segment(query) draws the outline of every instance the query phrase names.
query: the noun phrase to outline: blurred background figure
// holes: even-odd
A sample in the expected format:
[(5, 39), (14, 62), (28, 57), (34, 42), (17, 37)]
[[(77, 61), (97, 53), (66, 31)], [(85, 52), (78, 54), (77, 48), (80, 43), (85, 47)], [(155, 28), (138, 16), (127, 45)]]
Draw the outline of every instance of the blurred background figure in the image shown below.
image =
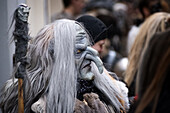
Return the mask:
[(102, 9), (102, 12), (107, 13), (109, 12), (107, 11), (112, 12), (113, 10), (112, 5), (113, 7), (114, 1), (112, 0), (88, 0), (88, 1), (85, 8), (84, 7), (84, 12), (89, 14), (93, 16), (96, 16), (99, 10), (100, 12)]
[(165, 13), (161, 12), (160, 13), (156, 13), (147, 18), (141, 26), (138, 34), (136, 38), (135, 39), (134, 44), (133, 44), (130, 52), (128, 58), (129, 61), (127, 69), (125, 73), (125, 79), (124, 79), (127, 84), (128, 84), (129, 88), (129, 96), (134, 96), (135, 94), (135, 87), (137, 74), (139, 71), (139, 63), (145, 50), (148, 45), (149, 41), (154, 34), (160, 32), (165, 32), (169, 27), (170, 14), (169, 13)]
[(65, 18), (74, 20), (77, 16), (81, 14), (83, 9), (85, 5), (85, 0), (62, 0), (64, 6), (63, 10), (59, 13), (52, 16), (51, 21), (53, 21), (57, 19), (60, 19)]
[(135, 8), (138, 12), (139, 11), (137, 18), (133, 20), (133, 25), (132, 25), (130, 30), (128, 34), (127, 49), (127, 53), (129, 53), (132, 46), (135, 40), (137, 34), (138, 34), (141, 24), (151, 15), (157, 12), (169, 12), (169, 8), (166, 1), (164, 0), (135, 0), (134, 3), (134, 10)]
[(127, 57), (126, 47), (127, 41), (127, 35), (129, 31), (130, 27), (130, 26), (132, 23), (132, 18), (131, 16), (133, 12), (131, 10), (131, 3), (130, 5), (128, 0), (126, 1), (119, 0), (119, 1), (115, 3), (113, 7), (114, 11), (113, 13), (117, 19), (118, 20), (117, 22), (121, 32), (119, 33), (121, 33), (118, 39), (116, 40), (119, 40), (120, 43), (119, 52), (122, 56)]
[[(153, 21), (156, 21), (153, 23), (152, 24), (151, 20), (149, 20), (150, 16), (151, 16), (155, 13), (160, 12), (170, 12), (169, 7), (167, 7), (167, 1), (165, 0), (134, 0), (133, 3), (133, 9), (135, 9), (138, 15), (134, 18), (133, 19), (133, 24), (132, 24), (127, 37), (128, 37), (127, 42), (127, 49), (128, 61), (129, 61), (127, 69), (125, 75), (125, 81), (128, 85), (130, 87), (129, 96), (133, 96), (135, 91), (135, 83), (136, 77), (135, 79), (136, 74), (136, 70), (138, 67), (138, 62), (140, 57), (141, 51), (138, 50), (140, 45), (142, 44), (146, 44), (141, 40), (145, 41), (141, 38), (145, 36), (147, 37), (151, 37), (151, 33), (153, 36), (153, 34), (157, 32), (158, 31), (154, 31), (155, 27), (161, 27), (157, 24), (164, 19), (161, 18), (166, 18), (167, 14), (165, 14), (166, 16), (161, 15), (161, 17), (155, 16), (155, 20), (154, 20), (152, 16)], [(150, 28), (150, 32), (147, 33), (145, 30), (147, 29), (148, 31)], [(135, 42), (140, 40), (141, 42), (139, 43)], [(146, 24), (144, 25), (146, 27), (142, 27), (144, 23)], [(158, 21), (159, 17), (161, 19)], [(136, 47), (132, 47), (135, 46), (136, 44)], [(148, 22), (145, 23), (145, 22), (146, 21)], [(132, 57), (133, 55), (133, 59)], [(135, 61), (135, 65), (134, 63)], [(136, 39), (137, 38), (139, 39)]]
[(170, 84), (170, 75), (169, 77), (170, 71), (169, 72), (170, 64), (170, 47), (169, 49), (170, 41), (170, 29), (164, 32), (158, 33), (157, 33), (150, 39), (148, 45), (144, 51), (141, 57), (139, 64), (139, 70), (137, 74), (136, 87), (136, 94), (138, 95), (137, 102), (136, 102), (134, 107), (131, 108), (130, 113), (168, 113), (170, 112), (170, 108), (168, 103), (170, 102), (169, 94), (170, 94), (169, 86)]

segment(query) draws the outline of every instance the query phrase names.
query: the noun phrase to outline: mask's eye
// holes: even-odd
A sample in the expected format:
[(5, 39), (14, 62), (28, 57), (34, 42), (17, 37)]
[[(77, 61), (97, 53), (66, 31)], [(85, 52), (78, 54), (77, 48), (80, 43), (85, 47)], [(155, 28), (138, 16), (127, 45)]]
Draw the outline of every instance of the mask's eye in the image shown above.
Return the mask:
[(21, 10), (24, 11), (24, 8), (22, 6)]
[(79, 59), (83, 53), (83, 50), (79, 49), (78, 48), (75, 52), (76, 59)]
[(77, 50), (77, 52), (78, 54), (82, 52), (81, 50)]

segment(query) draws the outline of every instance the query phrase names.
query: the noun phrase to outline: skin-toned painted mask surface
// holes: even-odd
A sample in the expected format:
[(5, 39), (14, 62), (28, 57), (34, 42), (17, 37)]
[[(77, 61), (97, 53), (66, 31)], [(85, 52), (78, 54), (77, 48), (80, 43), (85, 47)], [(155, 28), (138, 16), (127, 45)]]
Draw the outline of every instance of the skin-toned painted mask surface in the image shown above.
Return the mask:
[(90, 80), (94, 79), (94, 75), (91, 71), (91, 66), (90, 68), (91, 61), (95, 63), (98, 68), (99, 72), (102, 73), (103, 71), (103, 66), (102, 62), (98, 56), (98, 52), (94, 49), (90, 47), (90, 43), (87, 38), (87, 34), (83, 28), (79, 25), (77, 23), (76, 28), (77, 33), (76, 37), (75, 52), (76, 64), (79, 70), (78, 69), (79, 75), (79, 76), (81, 79)]

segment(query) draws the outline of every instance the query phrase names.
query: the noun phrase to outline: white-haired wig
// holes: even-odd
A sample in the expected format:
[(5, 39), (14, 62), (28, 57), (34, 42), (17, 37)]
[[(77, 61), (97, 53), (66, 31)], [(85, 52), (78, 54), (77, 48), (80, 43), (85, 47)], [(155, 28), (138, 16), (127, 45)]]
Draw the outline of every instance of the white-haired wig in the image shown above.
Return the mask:
[[(48, 113), (57, 113), (55, 112), (61, 113), (61, 112), (65, 113), (73, 111), (76, 95), (76, 86), (77, 76), (75, 64), (75, 59), (74, 52), (76, 32), (75, 25), (75, 21), (67, 20), (58, 20), (50, 24), (45, 26), (32, 41), (28, 50), (27, 55), (30, 61), (30, 62), (27, 68), (27, 74), (28, 80), (24, 80), (24, 96), (25, 112), (30, 112), (31, 106), (35, 101), (43, 95), (46, 95), (47, 99), (46, 109)], [(1, 103), (3, 107), (4, 112), (17, 112), (17, 81), (15, 78), (14, 81), (10, 80), (5, 85), (2, 97), (3, 98)]]

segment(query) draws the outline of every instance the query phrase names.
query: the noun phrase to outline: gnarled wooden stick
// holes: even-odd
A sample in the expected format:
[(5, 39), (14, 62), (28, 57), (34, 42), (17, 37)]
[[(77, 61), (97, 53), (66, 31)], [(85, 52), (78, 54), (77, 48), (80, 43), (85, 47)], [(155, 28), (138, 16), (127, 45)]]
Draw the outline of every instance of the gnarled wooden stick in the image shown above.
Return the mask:
[(20, 4), (18, 8), (16, 9), (14, 13), (15, 27), (13, 34), (16, 47), (14, 57), (14, 68), (15, 66), (17, 70), (15, 74), (15, 77), (18, 78), (18, 113), (24, 113), (24, 103), (23, 86), (23, 81), (24, 77), (26, 74), (26, 69), (27, 61), (26, 57), (27, 49), (29, 39), (28, 30), (29, 32), (28, 26), (28, 22), (27, 22), (29, 14), (29, 12), (30, 8), (26, 5), (24, 4)]

